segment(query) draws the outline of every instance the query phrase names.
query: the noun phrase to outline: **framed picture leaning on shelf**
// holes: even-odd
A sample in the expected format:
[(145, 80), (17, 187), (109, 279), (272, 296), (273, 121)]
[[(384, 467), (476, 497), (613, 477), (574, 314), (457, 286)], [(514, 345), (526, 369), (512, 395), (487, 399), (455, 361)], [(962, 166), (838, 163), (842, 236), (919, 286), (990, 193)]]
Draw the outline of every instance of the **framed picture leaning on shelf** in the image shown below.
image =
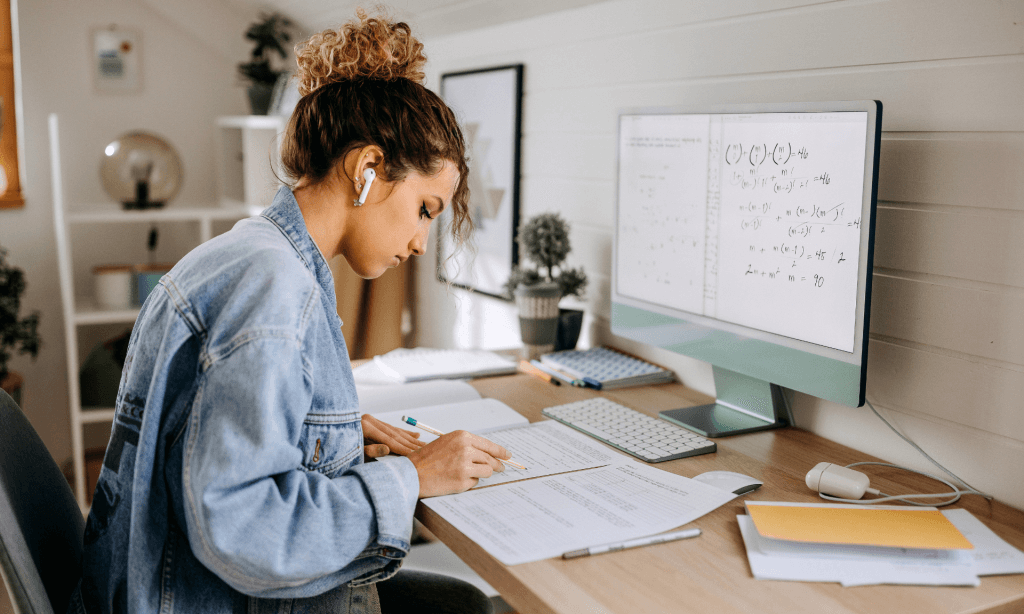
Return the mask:
[[(513, 266), (518, 263), (518, 251), (515, 236), (519, 223), (519, 189), (523, 64), (512, 65), (443, 74), (441, 78), (441, 96), (456, 114), (462, 126), (469, 160), (470, 211), (475, 230), (471, 239), (471, 248), (461, 250), (451, 259), (453, 248), (443, 232), (438, 233), (437, 265), (439, 279), (459, 287), (504, 299), (503, 286)], [(450, 211), (442, 216), (442, 228), (450, 224)]]

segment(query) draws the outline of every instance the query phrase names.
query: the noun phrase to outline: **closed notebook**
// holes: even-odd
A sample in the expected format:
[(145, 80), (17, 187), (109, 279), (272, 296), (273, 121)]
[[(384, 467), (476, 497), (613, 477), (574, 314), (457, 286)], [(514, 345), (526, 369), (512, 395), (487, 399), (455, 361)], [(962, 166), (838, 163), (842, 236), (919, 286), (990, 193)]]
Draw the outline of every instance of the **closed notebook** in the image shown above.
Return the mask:
[(606, 347), (599, 347), (586, 350), (570, 350), (546, 354), (541, 357), (541, 363), (577, 378), (590, 378), (601, 383), (603, 389), (608, 389), (628, 386), (649, 385), (674, 381), (675, 377), (673, 372), (643, 360)]
[(481, 350), (468, 350), (423, 348), (409, 349), (401, 348), (373, 358), (374, 362), (381, 372), (395, 381), (403, 383), (437, 379), (453, 379), (517, 373), (517, 363), (493, 352)]

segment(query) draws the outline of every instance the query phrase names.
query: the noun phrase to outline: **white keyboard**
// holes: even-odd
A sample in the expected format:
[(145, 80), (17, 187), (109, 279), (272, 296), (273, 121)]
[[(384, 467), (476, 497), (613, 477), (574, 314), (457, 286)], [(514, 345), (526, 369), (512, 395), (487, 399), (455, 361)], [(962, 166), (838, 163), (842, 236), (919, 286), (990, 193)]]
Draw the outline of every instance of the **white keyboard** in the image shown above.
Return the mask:
[(542, 409), (542, 414), (598, 439), (616, 448), (647, 462), (653, 463), (709, 453), (717, 451), (716, 443), (684, 428), (664, 420), (652, 417), (602, 397)]

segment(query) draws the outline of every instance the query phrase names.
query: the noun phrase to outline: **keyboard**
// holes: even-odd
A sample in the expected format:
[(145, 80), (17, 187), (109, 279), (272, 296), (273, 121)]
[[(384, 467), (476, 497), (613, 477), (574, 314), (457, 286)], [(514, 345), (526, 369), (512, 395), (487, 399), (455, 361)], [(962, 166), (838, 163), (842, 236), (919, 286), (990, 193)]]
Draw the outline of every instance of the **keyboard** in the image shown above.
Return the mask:
[(715, 452), (717, 448), (716, 443), (684, 428), (664, 420), (652, 417), (603, 397), (589, 399), (543, 409), (542, 414), (569, 426), (646, 462), (653, 463)]

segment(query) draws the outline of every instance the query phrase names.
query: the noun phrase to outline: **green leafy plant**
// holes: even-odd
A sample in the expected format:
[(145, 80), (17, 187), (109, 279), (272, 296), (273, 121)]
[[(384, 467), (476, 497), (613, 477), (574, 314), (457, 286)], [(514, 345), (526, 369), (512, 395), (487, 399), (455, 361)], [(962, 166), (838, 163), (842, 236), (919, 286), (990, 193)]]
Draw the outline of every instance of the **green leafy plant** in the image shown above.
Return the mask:
[(569, 268), (562, 265), (571, 250), (569, 235), (569, 224), (557, 213), (545, 213), (530, 218), (521, 225), (516, 239), (524, 258), (536, 264), (536, 268), (514, 266), (504, 287), (506, 296), (511, 298), (519, 285), (531, 285), (542, 282), (554, 282), (558, 284), (562, 296), (572, 296), (583, 297), (587, 283), (587, 277), (582, 268)]
[(285, 70), (273, 68), (272, 59), (275, 54), (283, 61), (288, 55), (285, 46), (291, 39), (292, 22), (282, 15), (276, 13), (261, 13), (258, 21), (250, 25), (245, 34), (246, 38), (254, 42), (255, 46), (252, 52), (250, 61), (238, 64), (239, 74), (245, 79), (254, 83), (262, 83), (272, 86)]
[(0, 247), (0, 382), (9, 374), (8, 363), (14, 351), (24, 354), (29, 354), (33, 359), (37, 356), (40, 345), (40, 339), (38, 334), (39, 312), (34, 312), (22, 319), (18, 318), (21, 297), (26, 287), (23, 270), (8, 264), (6, 250)]

